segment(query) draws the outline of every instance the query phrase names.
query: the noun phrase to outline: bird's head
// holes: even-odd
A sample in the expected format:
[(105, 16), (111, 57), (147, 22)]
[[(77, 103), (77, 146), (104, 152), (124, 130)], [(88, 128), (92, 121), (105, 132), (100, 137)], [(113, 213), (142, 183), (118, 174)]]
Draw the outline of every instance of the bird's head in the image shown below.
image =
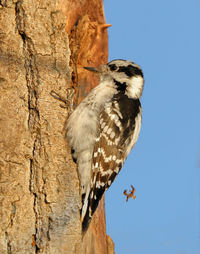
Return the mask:
[(139, 65), (138, 65), (131, 61), (125, 60), (114, 60), (105, 65), (102, 65), (98, 67), (83, 67), (86, 69), (90, 71), (94, 72), (98, 74), (101, 82), (107, 81), (109, 82), (113, 82), (119, 92), (122, 93), (126, 94), (129, 98), (140, 98), (142, 94), (144, 83), (143, 73)]

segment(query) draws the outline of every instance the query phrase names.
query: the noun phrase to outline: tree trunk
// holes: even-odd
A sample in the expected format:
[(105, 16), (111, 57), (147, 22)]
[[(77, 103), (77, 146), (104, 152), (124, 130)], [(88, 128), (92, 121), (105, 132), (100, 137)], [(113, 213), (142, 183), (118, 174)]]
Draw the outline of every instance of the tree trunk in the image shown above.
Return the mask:
[[(79, 211), (81, 204), (78, 177), (76, 167), (71, 158), (71, 153), (65, 138), (65, 123), (70, 112), (70, 105), (77, 105), (83, 98), (97, 83), (97, 79), (81, 67), (103, 64), (107, 62), (107, 32), (104, 26), (104, 17), (102, 0), (11, 0), (0, 0), (0, 139), (0, 253), (15, 254), (39, 253), (54, 254), (109, 254), (114, 253), (113, 241), (106, 236), (104, 204), (104, 200), (100, 203), (86, 235), (82, 237)], [(73, 86), (76, 93), (74, 99), (66, 104), (52, 96), (52, 91), (69, 100)]]

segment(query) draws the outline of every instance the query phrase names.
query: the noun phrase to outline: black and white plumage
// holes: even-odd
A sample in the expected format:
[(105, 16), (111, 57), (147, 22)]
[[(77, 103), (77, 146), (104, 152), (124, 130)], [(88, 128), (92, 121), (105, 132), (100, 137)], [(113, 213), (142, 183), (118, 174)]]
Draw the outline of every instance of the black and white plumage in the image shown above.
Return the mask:
[(130, 61), (122, 60), (114, 60), (97, 68), (89, 67), (85, 67), (87, 70), (95, 72), (99, 75), (100, 82), (87, 96), (78, 106), (70, 116), (67, 122), (67, 129), (66, 136), (69, 144), (72, 150), (72, 155), (74, 160), (77, 164), (82, 196), (82, 201), (81, 218), (83, 231), (86, 230), (102, 196), (106, 189), (108, 189), (121, 169), (126, 158), (137, 141), (141, 126), (141, 105), (139, 99), (142, 94), (144, 82), (142, 70), (138, 65)]

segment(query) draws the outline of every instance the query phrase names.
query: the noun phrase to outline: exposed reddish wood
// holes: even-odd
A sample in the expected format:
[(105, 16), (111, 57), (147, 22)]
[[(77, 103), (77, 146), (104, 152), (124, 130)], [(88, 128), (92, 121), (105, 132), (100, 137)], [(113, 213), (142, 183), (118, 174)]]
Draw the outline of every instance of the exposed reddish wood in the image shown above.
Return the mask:
[(91, 89), (97, 85), (98, 79), (95, 74), (91, 73), (82, 68), (85, 66), (96, 66), (107, 63), (108, 59), (108, 41), (107, 26), (105, 26), (105, 20), (102, 0), (80, 1), (74, 1), (60, 0), (60, 7), (66, 15), (67, 20), (66, 24), (66, 30), (69, 36), (70, 41), (71, 57), (71, 66), (73, 70), (73, 77), (72, 84), (76, 91), (75, 104), (78, 104), (88, 93)]

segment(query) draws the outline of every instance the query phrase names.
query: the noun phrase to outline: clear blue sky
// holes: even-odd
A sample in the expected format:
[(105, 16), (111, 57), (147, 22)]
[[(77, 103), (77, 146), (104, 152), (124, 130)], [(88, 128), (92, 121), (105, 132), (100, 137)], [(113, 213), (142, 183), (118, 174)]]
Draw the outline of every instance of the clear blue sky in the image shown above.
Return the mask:
[[(107, 232), (115, 242), (116, 254), (200, 254), (200, 0), (170, 0), (166, 1), (154, 0), (104, 0), (105, 13), (107, 22), (113, 24), (109, 31), (109, 60), (120, 58), (132, 60), (142, 66), (145, 78), (145, 86), (142, 99), (143, 113), (143, 120), (141, 133), (138, 142), (128, 158), (120, 174), (106, 194), (106, 208)], [(123, 193), (124, 189), (128, 189), (132, 183), (136, 189), (136, 200), (130, 199), (127, 204)]]

